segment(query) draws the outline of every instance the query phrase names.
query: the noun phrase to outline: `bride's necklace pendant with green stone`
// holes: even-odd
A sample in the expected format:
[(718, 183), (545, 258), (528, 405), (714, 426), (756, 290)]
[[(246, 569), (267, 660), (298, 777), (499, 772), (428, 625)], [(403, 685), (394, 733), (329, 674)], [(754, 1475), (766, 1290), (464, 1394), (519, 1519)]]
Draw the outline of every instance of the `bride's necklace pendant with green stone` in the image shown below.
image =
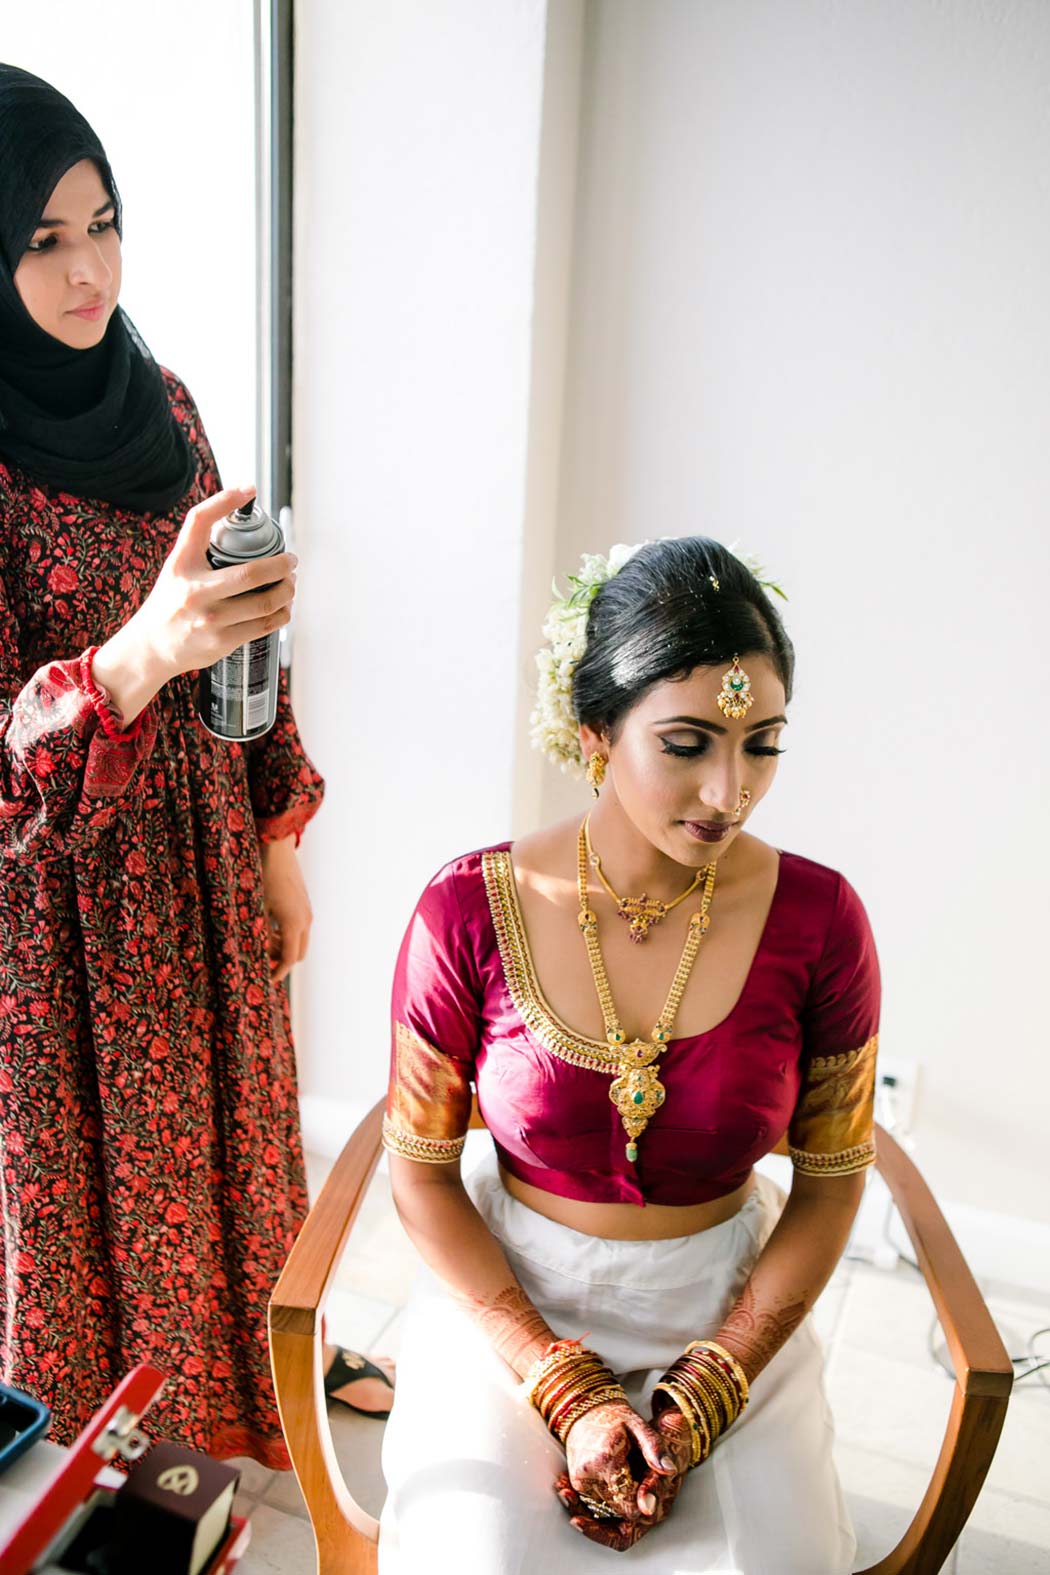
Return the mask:
[(610, 1099), (616, 1107), (629, 1140), (626, 1146), (626, 1156), (632, 1163), (638, 1159), (637, 1139), (645, 1129), (650, 1119), (665, 1101), (666, 1091), (659, 1079), (660, 1068), (656, 1061), (664, 1046), (642, 1040), (636, 1040), (622, 1048), (619, 1069), (610, 1088)]
[(671, 1037), (675, 1018), (700, 945), (710, 925), (709, 909), (714, 890), (715, 864), (706, 869), (700, 909), (690, 917), (685, 945), (665, 1004), (649, 1040), (637, 1039), (628, 1043), (616, 1012), (598, 938), (597, 916), (589, 905), (587, 868), (589, 851), (588, 818), (581, 827), (578, 843), (578, 870), (579, 920), (606, 1029), (606, 1042), (618, 1058), (609, 1097), (616, 1108), (628, 1140), (624, 1149), (629, 1163), (638, 1161), (638, 1141), (655, 1112), (665, 1103), (666, 1091), (660, 1080), (658, 1059)]

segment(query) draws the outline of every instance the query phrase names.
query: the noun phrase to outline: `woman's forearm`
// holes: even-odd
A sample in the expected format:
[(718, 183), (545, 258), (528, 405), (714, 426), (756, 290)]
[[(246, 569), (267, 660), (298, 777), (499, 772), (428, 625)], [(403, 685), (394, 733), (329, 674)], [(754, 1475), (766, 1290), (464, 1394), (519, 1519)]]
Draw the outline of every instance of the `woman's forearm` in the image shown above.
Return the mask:
[(715, 1339), (739, 1360), (750, 1383), (755, 1379), (810, 1311), (831, 1275), (847, 1243), (863, 1190), (863, 1174), (834, 1178), (797, 1178), (779, 1221), (755, 1263), (750, 1276)]
[(503, 1251), (471, 1201), (453, 1167), (425, 1165), (390, 1154), (390, 1165), (394, 1200), (404, 1228), (430, 1269), (449, 1287), (456, 1301), (472, 1315), (501, 1357), (522, 1378), (556, 1336), (527, 1297), (512, 1272)]
[(92, 674), (96, 683), (106, 691), (115, 709), (119, 712), (126, 727), (131, 725), (172, 675), (162, 670), (137, 639), (133, 618), (96, 651), (92, 664)]

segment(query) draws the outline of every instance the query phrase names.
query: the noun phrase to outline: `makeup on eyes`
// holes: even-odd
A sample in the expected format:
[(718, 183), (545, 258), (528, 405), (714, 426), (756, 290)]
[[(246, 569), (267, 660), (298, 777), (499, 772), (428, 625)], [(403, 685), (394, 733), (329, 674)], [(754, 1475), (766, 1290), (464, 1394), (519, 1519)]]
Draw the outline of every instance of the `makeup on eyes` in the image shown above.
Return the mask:
[[(698, 758), (704, 755), (710, 747), (710, 740), (700, 735), (700, 742), (694, 745), (678, 744), (668, 735), (659, 735), (663, 753), (679, 758)], [(786, 751), (774, 745), (760, 745), (756, 743), (748, 743), (745, 747), (745, 753), (760, 757), (774, 757), (782, 754)]]

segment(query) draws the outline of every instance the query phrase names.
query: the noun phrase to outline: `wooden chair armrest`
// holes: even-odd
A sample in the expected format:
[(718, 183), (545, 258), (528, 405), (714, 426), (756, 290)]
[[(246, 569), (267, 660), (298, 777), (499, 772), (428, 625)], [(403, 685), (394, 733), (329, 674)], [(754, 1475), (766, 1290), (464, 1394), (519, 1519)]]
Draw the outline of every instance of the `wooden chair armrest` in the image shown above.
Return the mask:
[(323, 1383), (323, 1313), (345, 1244), (382, 1154), (382, 1099), (367, 1114), (346, 1143), (297, 1238), (269, 1301), (269, 1323), (272, 1369), (282, 1425), (297, 1478), (306, 1502), (317, 1541), (317, 1575), (374, 1575), (377, 1565), (378, 1522), (348, 1492), (331, 1441)]
[(877, 1166), (901, 1215), (946, 1338), (956, 1381), (944, 1442), (920, 1508), (895, 1549), (861, 1575), (933, 1575), (941, 1569), (964, 1526), (987, 1474), (1000, 1435), (1013, 1380), (1012, 1364), (979, 1289), (930, 1190), (910, 1157), (882, 1126), (876, 1126)]
[(910, 1238), (944, 1332), (957, 1382), (964, 1393), (1009, 1397), (1013, 1380), (1013, 1365), (972, 1274), (926, 1182), (906, 1151), (880, 1126), (876, 1126), (877, 1168), (890, 1192)]

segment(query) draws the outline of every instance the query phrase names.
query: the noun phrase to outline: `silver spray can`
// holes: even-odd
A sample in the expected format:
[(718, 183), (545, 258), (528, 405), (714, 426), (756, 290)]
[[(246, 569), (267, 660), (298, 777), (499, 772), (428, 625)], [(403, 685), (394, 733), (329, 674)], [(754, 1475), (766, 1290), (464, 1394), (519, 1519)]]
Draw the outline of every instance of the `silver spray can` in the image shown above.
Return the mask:
[[(279, 629), (246, 643), (201, 673), (198, 703), (199, 716), (207, 729), (223, 740), (245, 742), (266, 733), (274, 724), (278, 699)], [(213, 568), (217, 569), (284, 552), (284, 537), (276, 522), (253, 500), (214, 527), (207, 556)]]

